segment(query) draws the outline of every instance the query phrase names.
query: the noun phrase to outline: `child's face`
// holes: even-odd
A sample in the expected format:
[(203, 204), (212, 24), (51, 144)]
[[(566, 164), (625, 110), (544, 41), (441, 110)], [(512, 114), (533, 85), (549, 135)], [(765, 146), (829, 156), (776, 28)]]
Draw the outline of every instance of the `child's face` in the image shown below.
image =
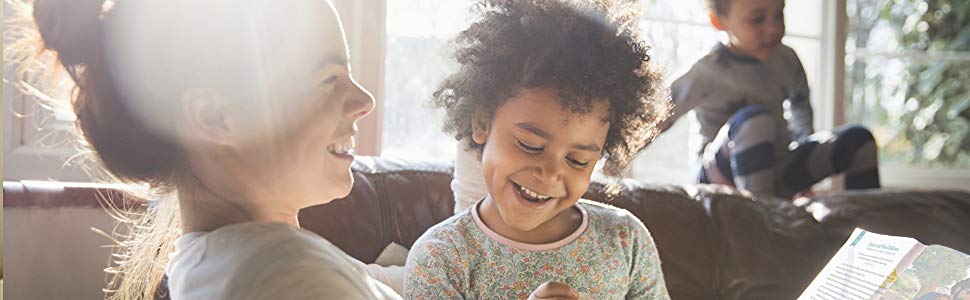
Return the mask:
[(741, 55), (753, 57), (760, 60), (764, 60), (770, 57), (781, 43), (781, 40), (785, 33), (784, 12), (784, 0), (731, 0), (726, 15), (712, 15), (712, 21), (717, 29), (724, 31), (729, 35), (729, 48), (734, 52)]
[(495, 225), (522, 233), (528, 232), (541, 226), (575, 204), (586, 191), (596, 162), (600, 159), (610, 124), (602, 121), (608, 112), (608, 103), (604, 101), (593, 101), (594, 107), (589, 113), (578, 114), (562, 109), (556, 89), (546, 88), (525, 89), (497, 109), (488, 128), (476, 128), (473, 137), (476, 143), (484, 144), (482, 160), (486, 185), (496, 207), (502, 224)]

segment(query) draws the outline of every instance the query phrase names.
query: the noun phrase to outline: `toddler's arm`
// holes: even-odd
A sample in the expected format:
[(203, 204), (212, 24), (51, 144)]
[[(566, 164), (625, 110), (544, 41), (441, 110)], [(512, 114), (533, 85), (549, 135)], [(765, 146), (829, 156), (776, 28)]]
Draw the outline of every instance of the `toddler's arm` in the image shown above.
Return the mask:
[(796, 54), (792, 50), (789, 54), (794, 75), (793, 82), (787, 93), (789, 104), (789, 111), (791, 115), (789, 122), (789, 126), (793, 134), (793, 140), (798, 141), (814, 133), (813, 118), (813, 110), (810, 100), (810, 89), (808, 85), (804, 69)]
[(661, 133), (670, 128), (679, 118), (705, 101), (713, 101), (709, 99), (717, 95), (717, 81), (708, 77), (707, 73), (702, 65), (698, 64), (693, 66), (690, 71), (678, 78), (671, 84), (670, 93), (673, 106), (672, 115), (662, 123), (660, 125)]

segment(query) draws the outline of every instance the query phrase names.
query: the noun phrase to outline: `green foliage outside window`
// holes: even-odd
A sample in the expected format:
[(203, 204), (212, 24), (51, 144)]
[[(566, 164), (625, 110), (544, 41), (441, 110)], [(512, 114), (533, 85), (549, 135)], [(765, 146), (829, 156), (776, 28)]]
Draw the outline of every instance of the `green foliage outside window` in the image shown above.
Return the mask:
[[(848, 122), (859, 122), (871, 127), (881, 147), (880, 159), (891, 164), (927, 167), (970, 167), (970, 0), (848, 0), (847, 13), (849, 18), (847, 76), (850, 82), (846, 110)], [(853, 50), (871, 54), (852, 56)]]

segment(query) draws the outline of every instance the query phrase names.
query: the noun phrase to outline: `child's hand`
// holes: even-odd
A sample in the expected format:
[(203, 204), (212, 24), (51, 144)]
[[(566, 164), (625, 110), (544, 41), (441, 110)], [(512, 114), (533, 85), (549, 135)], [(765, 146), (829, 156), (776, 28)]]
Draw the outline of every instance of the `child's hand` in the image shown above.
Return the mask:
[(549, 281), (541, 285), (529, 296), (528, 300), (549, 299), (571, 299), (575, 300), (579, 297), (578, 293), (569, 286), (565, 284), (553, 281)]

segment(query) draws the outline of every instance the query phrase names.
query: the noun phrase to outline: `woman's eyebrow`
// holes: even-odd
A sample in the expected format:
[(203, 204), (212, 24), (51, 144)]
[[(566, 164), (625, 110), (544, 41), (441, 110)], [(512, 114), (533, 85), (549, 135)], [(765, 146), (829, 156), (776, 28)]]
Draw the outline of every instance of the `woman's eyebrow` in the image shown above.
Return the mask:
[(334, 57), (329, 57), (324, 60), (317, 65), (315, 69), (317, 70), (326, 68), (330, 66), (335, 65), (342, 66), (347, 64), (346, 59), (338, 56), (332, 56)]

